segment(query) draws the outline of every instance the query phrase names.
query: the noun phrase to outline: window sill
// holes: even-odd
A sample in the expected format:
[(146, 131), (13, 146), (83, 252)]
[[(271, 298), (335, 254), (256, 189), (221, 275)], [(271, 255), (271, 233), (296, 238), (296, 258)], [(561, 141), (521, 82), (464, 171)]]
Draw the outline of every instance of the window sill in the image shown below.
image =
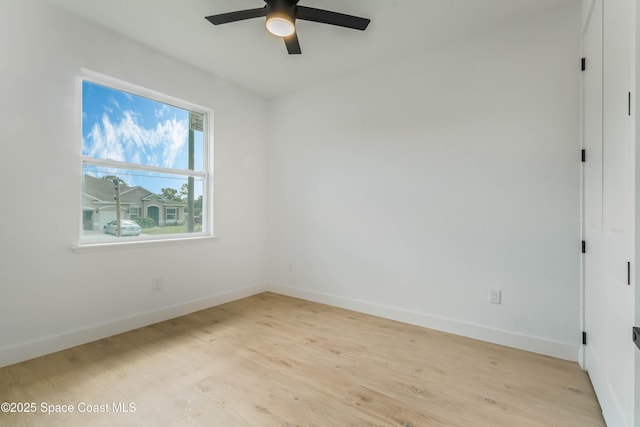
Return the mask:
[(70, 248), (74, 253), (79, 253), (94, 252), (112, 250), (130, 249), (143, 247), (164, 246), (178, 244), (200, 243), (210, 241), (217, 240), (217, 236), (205, 235), (198, 236), (176, 237), (142, 240), (129, 240), (113, 242), (112, 241), (84, 242), (75, 245)]

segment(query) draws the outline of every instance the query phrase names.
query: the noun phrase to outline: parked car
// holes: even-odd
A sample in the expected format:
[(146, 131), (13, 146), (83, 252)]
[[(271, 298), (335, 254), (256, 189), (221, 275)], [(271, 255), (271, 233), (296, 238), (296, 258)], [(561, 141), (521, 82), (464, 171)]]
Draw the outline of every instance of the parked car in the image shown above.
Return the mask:
[[(135, 221), (127, 220), (121, 220), (121, 229), (120, 236), (137, 236), (141, 233), (141, 228)], [(103, 229), (104, 233), (112, 234), (117, 236), (117, 220), (113, 220), (104, 225)]]

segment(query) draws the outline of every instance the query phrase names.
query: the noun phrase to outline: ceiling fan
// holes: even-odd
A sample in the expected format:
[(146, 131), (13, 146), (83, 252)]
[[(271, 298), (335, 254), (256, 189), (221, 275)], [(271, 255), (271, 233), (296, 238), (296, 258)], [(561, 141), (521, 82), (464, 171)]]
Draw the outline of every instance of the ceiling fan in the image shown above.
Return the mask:
[(370, 22), (368, 19), (336, 12), (297, 5), (300, 0), (264, 0), (266, 4), (264, 7), (237, 11), (219, 14), (205, 17), (213, 24), (217, 25), (260, 17), (266, 17), (266, 28), (270, 33), (283, 39), (289, 54), (302, 54), (295, 26), (296, 19), (311, 21), (360, 30), (365, 30)]

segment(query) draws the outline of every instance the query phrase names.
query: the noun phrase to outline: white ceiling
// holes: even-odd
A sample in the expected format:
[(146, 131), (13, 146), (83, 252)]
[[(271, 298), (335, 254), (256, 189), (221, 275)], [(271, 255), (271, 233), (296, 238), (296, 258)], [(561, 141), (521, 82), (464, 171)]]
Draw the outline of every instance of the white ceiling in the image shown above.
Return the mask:
[(44, 0), (160, 51), (210, 72), (226, 80), (247, 88), (266, 97), (275, 97), (362, 68), (403, 56), (437, 43), (464, 36), (512, 20), (543, 12), (576, 0), (301, 0), (299, 4), (370, 18), (372, 22), (364, 32), (306, 21), (297, 21), (297, 29), (303, 55), (288, 55), (283, 42), (267, 33), (262, 18), (215, 26), (204, 20), (205, 16), (237, 10), (263, 7), (263, 0)]

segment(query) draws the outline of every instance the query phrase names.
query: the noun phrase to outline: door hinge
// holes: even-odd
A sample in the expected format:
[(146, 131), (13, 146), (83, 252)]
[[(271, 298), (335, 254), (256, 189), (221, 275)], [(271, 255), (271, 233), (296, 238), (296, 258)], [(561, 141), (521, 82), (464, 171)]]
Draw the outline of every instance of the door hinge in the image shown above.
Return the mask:
[(587, 333), (583, 331), (582, 334), (582, 343), (583, 345), (587, 345)]
[(640, 349), (640, 328), (638, 327), (633, 327), (632, 330), (632, 339), (636, 346)]
[(586, 58), (582, 57), (584, 58), (581, 58), (581, 71), (585, 71), (586, 69)]
[(630, 285), (631, 285), (631, 262), (627, 262), (627, 284)]
[(586, 149), (582, 149), (581, 152), (581, 160), (582, 162), (586, 162)]
[(631, 100), (632, 102), (631, 96), (632, 98), (631, 92), (628, 92), (628, 116), (631, 116), (632, 103)]
[(583, 254), (586, 253), (586, 241), (584, 240), (582, 240), (581, 245), (581, 251)]

